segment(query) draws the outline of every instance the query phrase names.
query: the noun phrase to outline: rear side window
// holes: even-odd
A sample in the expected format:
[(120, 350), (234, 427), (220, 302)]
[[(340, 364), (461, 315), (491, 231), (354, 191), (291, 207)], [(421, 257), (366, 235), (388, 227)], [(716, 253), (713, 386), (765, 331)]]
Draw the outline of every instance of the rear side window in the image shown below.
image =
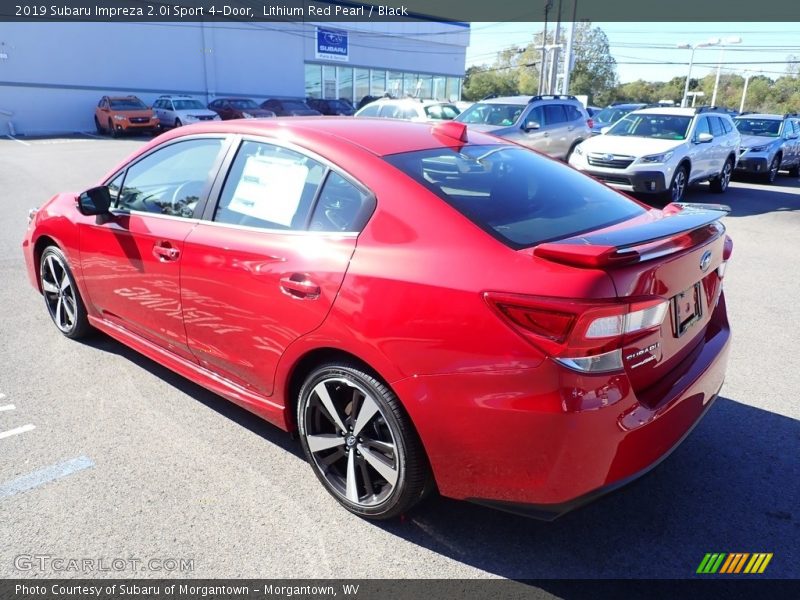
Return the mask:
[(309, 230), (313, 231), (336, 232), (357, 232), (362, 229), (373, 209), (372, 197), (335, 172), (331, 171), (326, 179), (321, 191), (309, 224)]
[(557, 104), (544, 104), (545, 125), (553, 125), (565, 122), (567, 121), (567, 117), (563, 105)]
[(571, 121), (580, 120), (584, 118), (582, 113), (575, 107), (571, 105), (564, 105), (565, 110), (567, 111), (568, 119)]
[(477, 225), (510, 247), (520, 249), (610, 226), (642, 214), (645, 210), (633, 201), (571, 168), (521, 148), (506, 146), (463, 146), (460, 151), (444, 148), (391, 155), (384, 159), (431, 191)]
[(240, 148), (226, 180), (214, 218), (215, 222), (271, 229), (304, 230), (309, 213), (326, 168), (316, 161), (297, 152), (265, 143), (245, 141)]

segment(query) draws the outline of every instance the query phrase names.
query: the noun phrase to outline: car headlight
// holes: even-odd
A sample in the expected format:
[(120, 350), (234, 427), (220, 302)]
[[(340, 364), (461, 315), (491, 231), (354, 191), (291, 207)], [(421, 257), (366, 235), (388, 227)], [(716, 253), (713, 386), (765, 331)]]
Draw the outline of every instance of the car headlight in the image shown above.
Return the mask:
[(669, 160), (673, 155), (675, 151), (671, 151), (663, 153), (654, 155), (643, 156), (639, 160), (644, 163), (663, 163)]
[(246, 119), (251, 119), (255, 117), (251, 114), (246, 112), (242, 112), (242, 117)]
[(191, 115), (185, 115), (184, 118), (185, 121), (196, 121), (197, 119), (195, 116)]
[(122, 115), (114, 115), (114, 120), (119, 121), (124, 121), (125, 119), (126, 118)]
[(764, 145), (760, 146), (756, 146), (748, 148), (746, 148), (747, 151), (754, 152), (763, 152), (767, 150), (768, 149), (768, 145)]

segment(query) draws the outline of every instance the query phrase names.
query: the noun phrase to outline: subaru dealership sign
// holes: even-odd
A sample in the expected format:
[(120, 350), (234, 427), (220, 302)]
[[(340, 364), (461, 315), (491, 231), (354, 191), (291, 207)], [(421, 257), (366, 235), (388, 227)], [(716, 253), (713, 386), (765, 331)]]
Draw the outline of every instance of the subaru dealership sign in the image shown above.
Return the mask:
[(341, 61), (349, 61), (348, 33), (346, 31), (329, 29), (317, 27), (316, 32), (316, 44), (315, 55), (317, 59)]

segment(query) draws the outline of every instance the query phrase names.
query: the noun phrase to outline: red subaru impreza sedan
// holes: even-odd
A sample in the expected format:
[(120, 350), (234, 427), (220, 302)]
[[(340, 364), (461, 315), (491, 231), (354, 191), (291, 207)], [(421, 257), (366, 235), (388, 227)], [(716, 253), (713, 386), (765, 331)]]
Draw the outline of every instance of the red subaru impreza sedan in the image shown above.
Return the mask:
[(42, 294), (55, 327), (72, 339), (99, 330), (288, 431), (297, 431), (308, 461), (324, 487), (348, 510), (368, 518), (389, 518), (409, 509), (430, 491), (545, 518), (554, 517), (651, 469), (683, 440), (713, 402), (723, 382), (730, 334), (721, 279), (733, 247), (719, 219), (726, 213), (717, 205), (669, 205), (663, 210), (651, 209), (556, 161), (500, 139), (469, 131), (457, 123), (431, 124), (335, 118), (212, 122), (177, 129), (153, 140), (83, 193), (60, 193), (32, 214), (23, 247), (31, 282)]

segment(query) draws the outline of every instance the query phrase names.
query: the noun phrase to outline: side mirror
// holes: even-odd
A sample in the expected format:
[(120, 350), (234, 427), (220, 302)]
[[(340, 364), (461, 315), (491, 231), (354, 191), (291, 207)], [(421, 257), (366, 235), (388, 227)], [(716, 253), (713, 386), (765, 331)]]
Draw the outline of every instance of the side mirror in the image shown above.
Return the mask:
[(609, 133), (607, 132), (610, 131), (611, 127), (612, 126), (605, 126), (600, 129), (600, 133), (603, 134)]
[(712, 134), (703, 132), (697, 135), (696, 139), (696, 143), (700, 144), (707, 143), (711, 142), (714, 138)]
[(787, 135), (787, 139), (794, 140), (798, 139), (798, 135), (794, 133), (791, 133)]
[(525, 131), (529, 131), (536, 130), (540, 129), (540, 123), (536, 121), (530, 121), (526, 122), (523, 128)]
[(109, 190), (107, 186), (98, 186), (85, 191), (78, 197), (78, 206), (80, 213), (86, 216), (109, 214), (111, 205), (111, 198)]

